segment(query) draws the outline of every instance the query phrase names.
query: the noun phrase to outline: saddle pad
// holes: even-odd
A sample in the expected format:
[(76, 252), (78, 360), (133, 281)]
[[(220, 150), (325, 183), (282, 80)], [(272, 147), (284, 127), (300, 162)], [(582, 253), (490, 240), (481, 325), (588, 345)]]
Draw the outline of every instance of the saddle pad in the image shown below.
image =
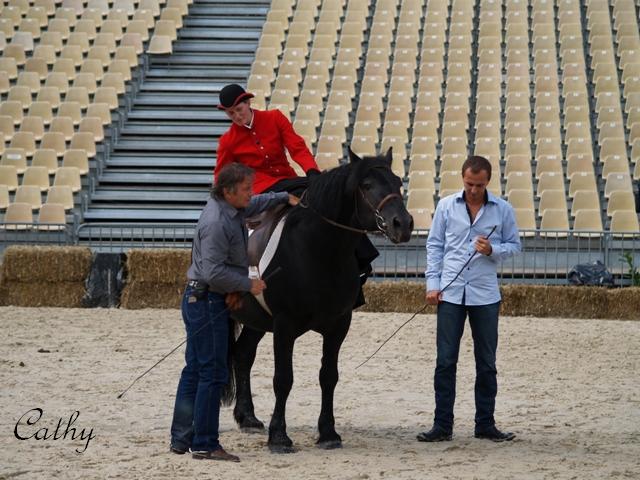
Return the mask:
[[(279, 243), (286, 218), (285, 214), (279, 221), (274, 230), (260, 259), (258, 267), (258, 271), (260, 275), (266, 270), (274, 256)], [(272, 313), (266, 304), (263, 294), (261, 292), (259, 295), (255, 296), (259, 304), (272, 316)]]

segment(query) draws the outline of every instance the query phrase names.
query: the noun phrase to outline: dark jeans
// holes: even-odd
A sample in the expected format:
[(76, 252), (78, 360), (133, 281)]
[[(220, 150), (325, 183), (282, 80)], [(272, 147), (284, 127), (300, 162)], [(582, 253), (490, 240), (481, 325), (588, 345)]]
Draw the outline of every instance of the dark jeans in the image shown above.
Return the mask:
[(181, 375), (177, 390), (173, 419), (171, 427), (171, 445), (177, 448), (186, 449), (190, 448), (195, 451), (210, 451), (219, 448), (218, 435), (220, 400), (221, 391), (228, 381), (227, 355), (228, 349), (228, 314), (223, 295), (210, 292), (201, 300), (194, 301), (193, 287), (186, 287), (183, 297), (181, 308), (187, 336), (185, 359), (186, 363)]
[(498, 317), (500, 302), (482, 306), (466, 306), (443, 302), (437, 307), (437, 357), (434, 380), (435, 398), (435, 425), (450, 432), (453, 428), (457, 365), (460, 343), (464, 328), (465, 320), (468, 313), (473, 338), (476, 367), (475, 396), (476, 412), (475, 419), (476, 431), (481, 431), (494, 425), (495, 398), (497, 393), (496, 351), (498, 340)]

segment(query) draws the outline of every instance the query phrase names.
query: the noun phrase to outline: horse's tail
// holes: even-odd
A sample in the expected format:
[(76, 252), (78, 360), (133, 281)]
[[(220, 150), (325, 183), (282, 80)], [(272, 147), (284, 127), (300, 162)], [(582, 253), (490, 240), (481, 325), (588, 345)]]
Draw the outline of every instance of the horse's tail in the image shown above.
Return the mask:
[(227, 366), (228, 370), (228, 382), (222, 390), (220, 400), (221, 405), (226, 406), (232, 405), (236, 399), (236, 383), (234, 363), (234, 358), (236, 341), (242, 328), (241, 324), (229, 316), (228, 341)]

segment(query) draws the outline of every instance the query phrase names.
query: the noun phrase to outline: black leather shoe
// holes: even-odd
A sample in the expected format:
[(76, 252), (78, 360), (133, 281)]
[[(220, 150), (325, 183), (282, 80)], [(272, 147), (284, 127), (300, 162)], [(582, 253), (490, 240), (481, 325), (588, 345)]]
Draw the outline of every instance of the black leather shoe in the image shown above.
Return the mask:
[(417, 440), (423, 442), (429, 442), (452, 441), (452, 432), (443, 429), (435, 425), (431, 430), (420, 433), (417, 436)]
[(475, 438), (483, 439), (487, 439), (495, 442), (499, 442), (510, 441), (514, 439), (516, 435), (511, 432), (504, 432), (500, 431), (497, 427), (493, 426), (486, 429), (478, 431), (477, 429), (475, 432)]
[(170, 452), (175, 454), (182, 455), (188, 452), (189, 449), (188, 448), (184, 449), (185, 448), (178, 447), (171, 445), (170, 446)]

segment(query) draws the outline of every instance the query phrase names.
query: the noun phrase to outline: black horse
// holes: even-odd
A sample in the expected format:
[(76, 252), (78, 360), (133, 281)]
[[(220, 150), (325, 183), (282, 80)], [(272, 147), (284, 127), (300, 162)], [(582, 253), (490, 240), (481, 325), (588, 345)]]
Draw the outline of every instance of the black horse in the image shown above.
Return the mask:
[(341, 345), (350, 327), (353, 306), (360, 289), (359, 270), (354, 252), (357, 244), (366, 231), (380, 230), (394, 243), (408, 242), (413, 228), (413, 219), (406, 209), (400, 191), (401, 181), (391, 170), (391, 150), (384, 156), (361, 158), (349, 151), (350, 163), (325, 172), (314, 178), (301, 199), (300, 205), (291, 210), (287, 217), (279, 246), (263, 277), (268, 277), (274, 269), (280, 269), (268, 282), (264, 297), (272, 317), (250, 296), (246, 296), (241, 309), (232, 313), (233, 318), (244, 326), (232, 349), (231, 373), (235, 375), (236, 401), (234, 416), (242, 430), (264, 430), (264, 424), (255, 417), (250, 384), (250, 372), (255, 358), (257, 346), (267, 330), (273, 333), (275, 372), (273, 382), (276, 402), (269, 428), (268, 444), (272, 452), (293, 453), (292, 441), (286, 433), (285, 405), (293, 383), (292, 357), (295, 339), (311, 329), (323, 335), (323, 351), (320, 378), (322, 405), (318, 423), (319, 433), (318, 446), (325, 448), (341, 447), (341, 438), (335, 430), (333, 407), (334, 390), (338, 380), (338, 356)]

